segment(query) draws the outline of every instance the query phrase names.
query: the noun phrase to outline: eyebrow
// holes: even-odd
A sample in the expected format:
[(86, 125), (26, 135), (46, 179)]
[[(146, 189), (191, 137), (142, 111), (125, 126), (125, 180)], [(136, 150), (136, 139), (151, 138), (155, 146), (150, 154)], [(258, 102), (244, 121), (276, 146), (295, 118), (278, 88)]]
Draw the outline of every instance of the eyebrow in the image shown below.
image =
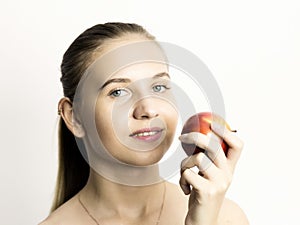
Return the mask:
[(114, 78), (112, 79), (111, 79), (107, 81), (102, 85), (100, 89), (103, 89), (108, 85), (112, 83), (129, 83), (131, 80), (127, 78)]
[[(108, 85), (112, 83), (127, 83), (131, 82), (131, 80), (127, 78), (114, 78), (112, 79), (111, 79), (107, 81), (102, 85), (100, 89), (102, 90), (103, 89)], [(158, 78), (165, 77), (165, 76), (169, 78), (170, 78), (169, 74), (165, 72), (160, 72), (162, 73), (159, 73), (153, 76), (153, 79)]]

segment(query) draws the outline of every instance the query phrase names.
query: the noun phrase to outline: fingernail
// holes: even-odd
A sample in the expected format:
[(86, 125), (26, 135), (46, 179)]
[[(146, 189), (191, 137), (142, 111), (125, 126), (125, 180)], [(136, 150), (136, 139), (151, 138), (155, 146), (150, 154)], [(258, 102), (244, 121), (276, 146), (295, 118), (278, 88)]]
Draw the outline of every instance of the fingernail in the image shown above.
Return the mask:
[(211, 125), (213, 130), (219, 134), (222, 134), (224, 131), (225, 129), (226, 128), (218, 123), (212, 123)]
[(183, 134), (177, 138), (181, 141), (185, 140), (185, 139), (187, 135), (188, 134)]

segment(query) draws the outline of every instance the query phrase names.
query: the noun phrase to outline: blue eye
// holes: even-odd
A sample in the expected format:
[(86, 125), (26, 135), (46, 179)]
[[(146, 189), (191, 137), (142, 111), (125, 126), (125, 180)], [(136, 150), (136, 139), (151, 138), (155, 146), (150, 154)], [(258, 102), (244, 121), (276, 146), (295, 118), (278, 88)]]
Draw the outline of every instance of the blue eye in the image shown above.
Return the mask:
[(164, 85), (156, 85), (154, 86), (153, 87), (153, 91), (156, 92), (164, 92), (166, 89), (170, 89), (168, 88)]
[(116, 97), (121, 97), (128, 94), (128, 92), (126, 90), (122, 89), (116, 89), (112, 91), (109, 93), (109, 96)]

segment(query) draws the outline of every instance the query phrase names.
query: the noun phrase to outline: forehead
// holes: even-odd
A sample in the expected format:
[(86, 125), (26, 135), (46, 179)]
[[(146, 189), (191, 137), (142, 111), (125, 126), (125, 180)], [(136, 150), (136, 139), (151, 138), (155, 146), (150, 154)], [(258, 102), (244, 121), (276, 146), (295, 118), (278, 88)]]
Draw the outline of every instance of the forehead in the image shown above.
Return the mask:
[(143, 40), (144, 41), (128, 42), (123, 41), (114, 45), (110, 43), (109, 47), (106, 48), (105, 53), (100, 55), (88, 69), (85, 75), (89, 76), (93, 76), (93, 78), (97, 78), (97, 83), (103, 83), (110, 79), (118, 76), (130, 78), (135, 79), (145, 78), (149, 76), (153, 76), (158, 73), (167, 72), (168, 69), (166, 57), (163, 51), (155, 41)]
[(156, 62), (139, 62), (134, 64), (126, 66), (123, 68), (119, 70), (110, 76), (109, 78), (127, 78), (133, 81), (147, 78), (151, 78), (156, 75), (162, 73), (168, 73), (168, 67), (166, 63)]

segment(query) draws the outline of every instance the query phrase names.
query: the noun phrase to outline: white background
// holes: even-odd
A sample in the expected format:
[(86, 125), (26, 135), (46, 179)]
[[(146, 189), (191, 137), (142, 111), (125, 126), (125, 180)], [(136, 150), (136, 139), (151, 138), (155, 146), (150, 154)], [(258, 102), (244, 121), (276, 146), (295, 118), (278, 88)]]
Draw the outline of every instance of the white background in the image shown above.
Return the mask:
[(36, 224), (47, 216), (52, 199), (55, 181), (57, 161), (57, 149), (54, 141), (57, 118), (57, 102), (62, 95), (62, 91), (59, 80), (60, 74), (59, 67), (63, 53), (73, 40), (85, 29), (98, 23), (113, 21), (134, 22), (142, 25), (160, 40), (177, 44), (197, 54), (211, 70), (220, 85), (226, 103), (227, 120), (245, 142), (244, 152), (237, 168), (233, 183), (228, 192), (228, 197), (234, 200), (243, 208), (252, 224), (261, 225), (300, 224), (299, 214), (300, 210), (299, 183), (299, 116), (300, 112), (299, 101), (300, 44), (300, 5), (298, 0), (254, 0), (250, 1), (238, 0), (220, 1), (93, 1), (36, 1), (32, 0), (22, 1), (11, 0), (0, 3), (0, 60), (0, 79), (1, 127), (0, 131), (1, 145), (0, 172), (1, 179), (0, 192), (0, 223), (4, 225)]

